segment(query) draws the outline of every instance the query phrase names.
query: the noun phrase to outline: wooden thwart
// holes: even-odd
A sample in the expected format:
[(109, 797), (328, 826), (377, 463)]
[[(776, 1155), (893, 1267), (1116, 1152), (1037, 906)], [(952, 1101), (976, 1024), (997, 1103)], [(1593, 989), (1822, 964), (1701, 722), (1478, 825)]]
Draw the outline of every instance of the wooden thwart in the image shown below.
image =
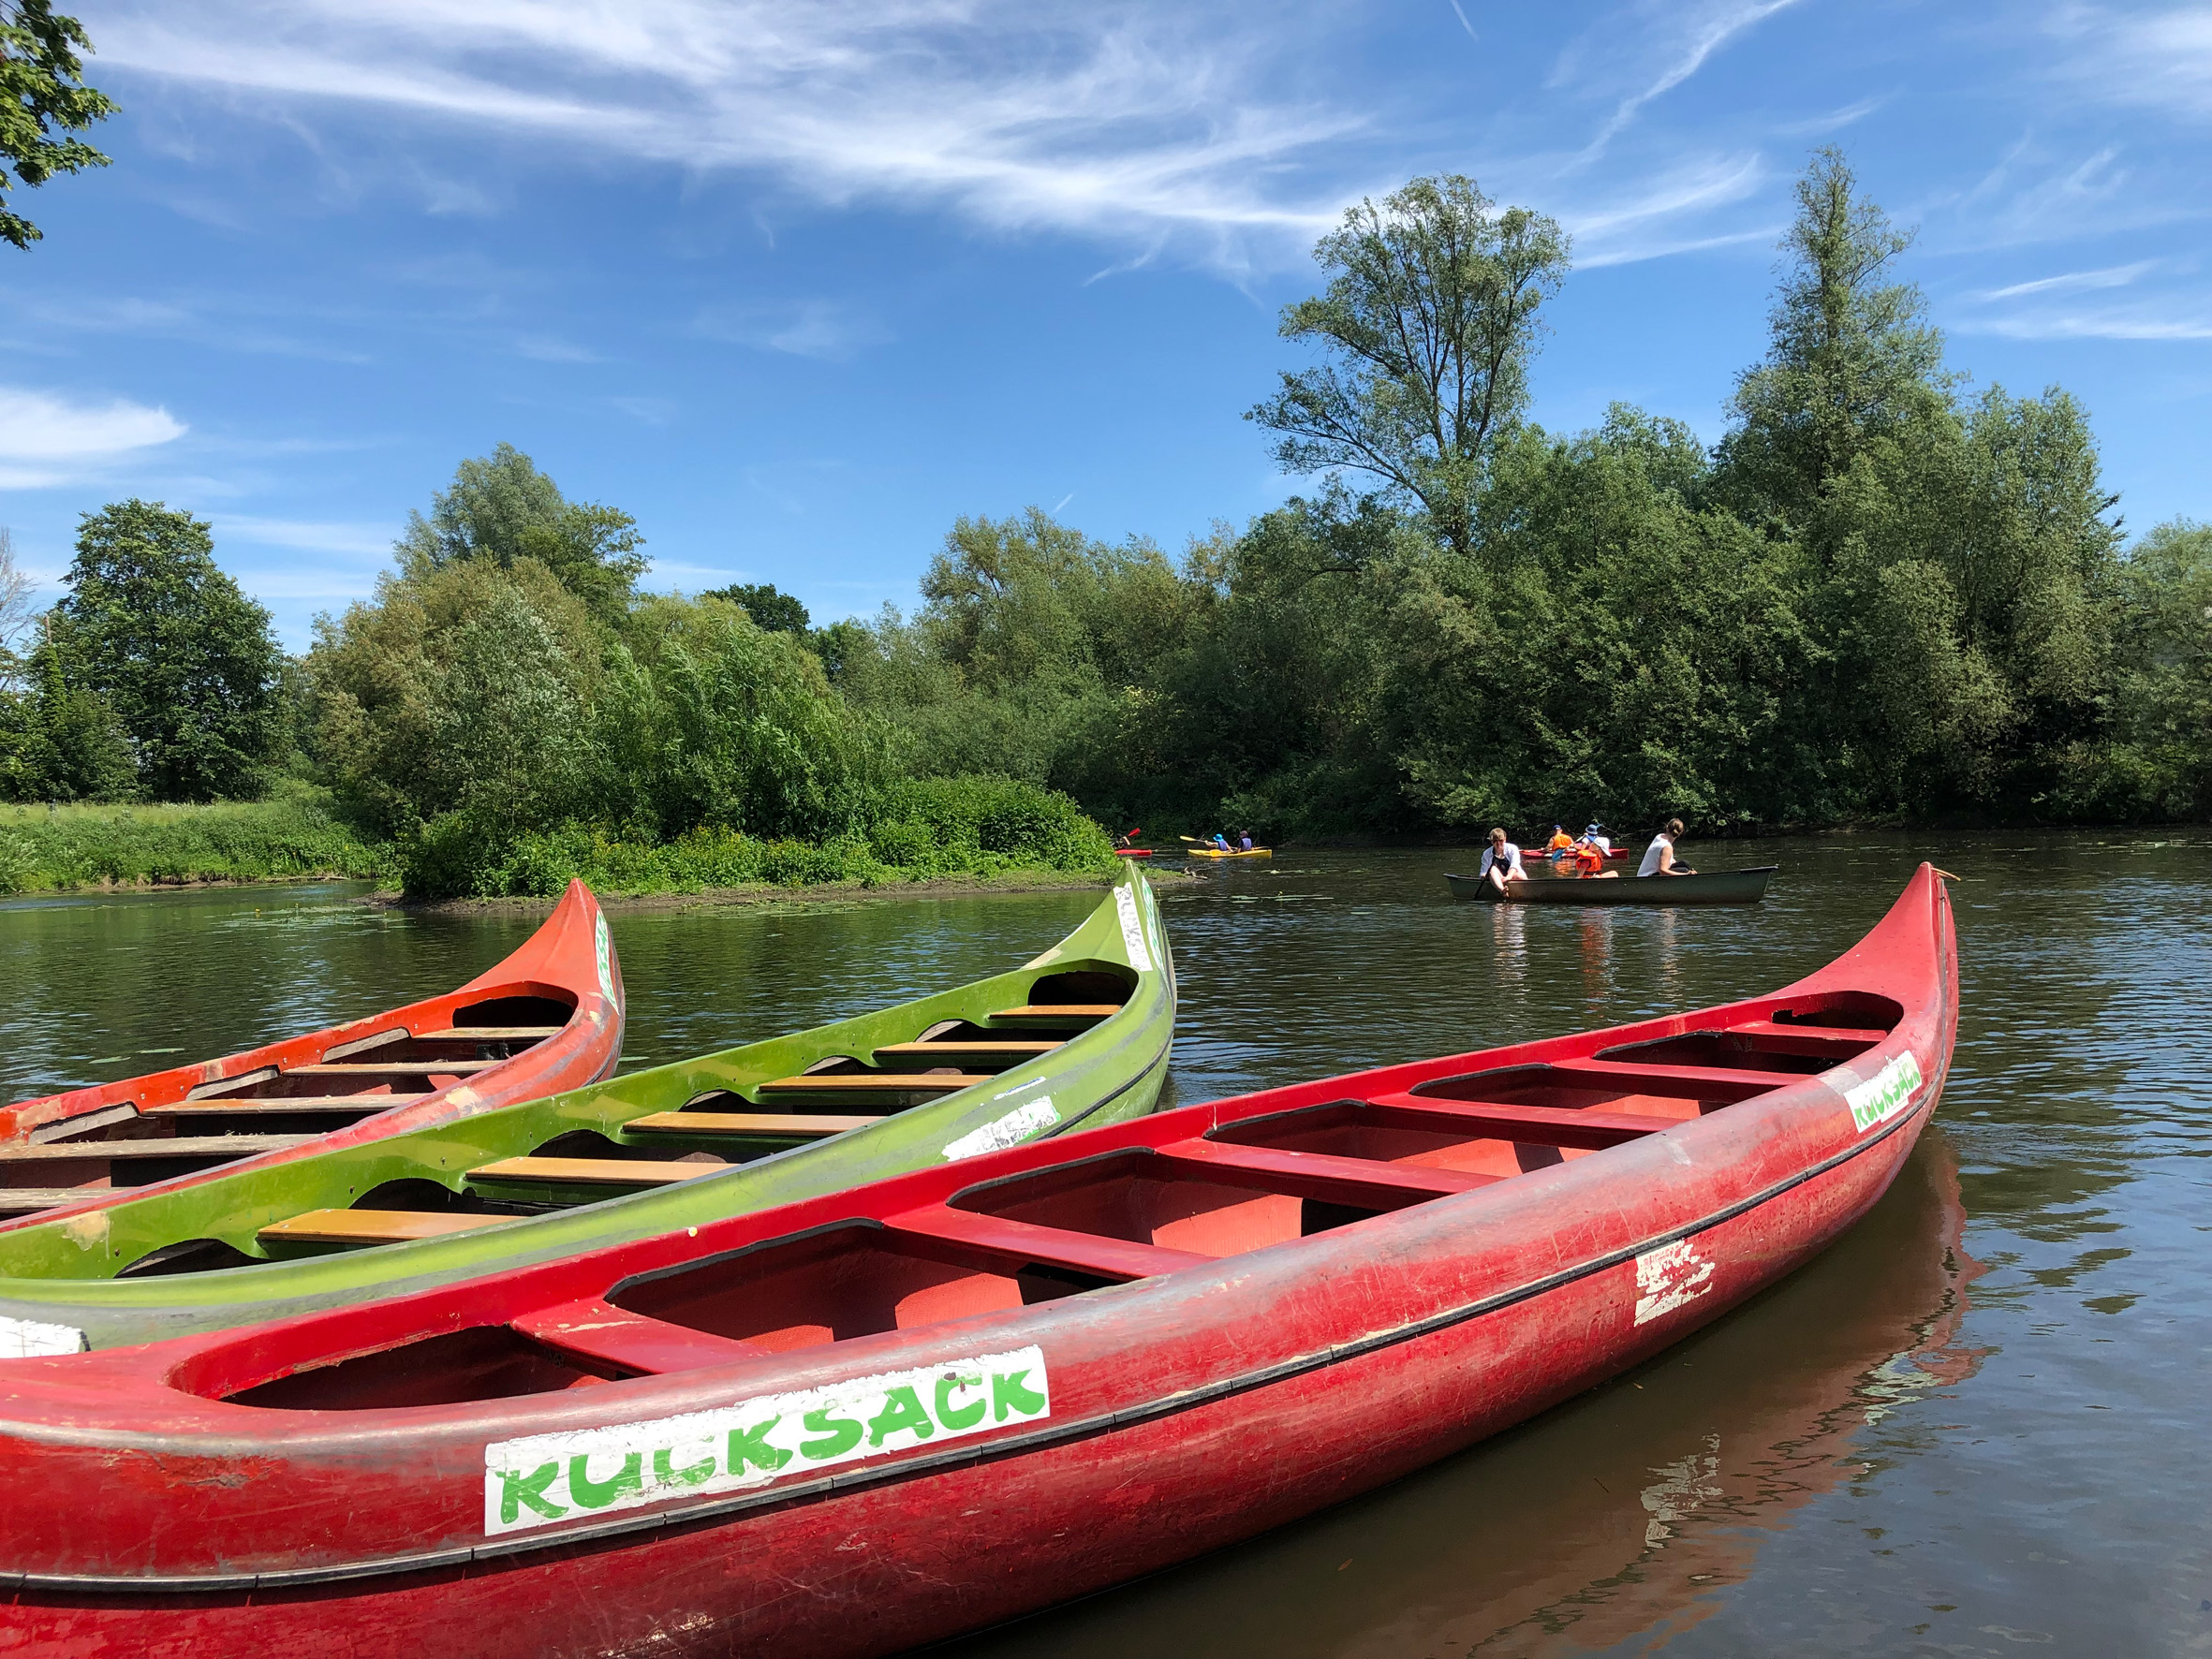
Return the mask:
[(994, 1020), (1038, 1021), (1067, 1021), (1077, 1020), (1093, 1022), (1109, 1018), (1121, 1011), (1121, 1004), (1071, 1005), (1025, 1005), (996, 1011), (987, 1017)]
[(279, 1073), (284, 1079), (311, 1078), (348, 1079), (381, 1076), (467, 1075), (507, 1063), (499, 1059), (443, 1059), (427, 1061), (345, 1062), (302, 1064)]
[(378, 1094), (375, 1094), (323, 1096), (209, 1098), (147, 1108), (142, 1115), (149, 1118), (169, 1118), (183, 1121), (211, 1117), (272, 1117), (351, 1110), (364, 1115), (379, 1112), (429, 1097), (425, 1093)]
[(908, 1073), (797, 1075), (759, 1084), (760, 1094), (910, 1094), (920, 1092), (947, 1094), (995, 1080), (995, 1073), (936, 1075)]
[(720, 1163), (667, 1162), (638, 1160), (519, 1156), (470, 1169), (466, 1178), (473, 1183), (523, 1183), (565, 1186), (645, 1186), (665, 1185), (722, 1172), (730, 1167)]
[(106, 1187), (82, 1188), (0, 1188), (0, 1215), (28, 1214), (93, 1197), (106, 1197), (111, 1190)]
[(504, 1216), (436, 1212), (327, 1209), (309, 1211), (258, 1229), (258, 1238), (265, 1241), (320, 1242), (366, 1244), (410, 1241), (472, 1230), (513, 1218)]
[(821, 1138), (864, 1127), (884, 1120), (878, 1115), (834, 1115), (824, 1113), (733, 1113), (687, 1110), (657, 1113), (633, 1120), (624, 1127), (627, 1133), (692, 1136), (784, 1136)]
[(414, 1034), (416, 1041), (452, 1040), (541, 1040), (558, 1035), (563, 1026), (475, 1026), (471, 1027), (453, 1027)]
[(283, 1150), (319, 1138), (305, 1134), (256, 1134), (230, 1136), (162, 1138), (140, 1140), (105, 1140), (83, 1142), (52, 1142), (35, 1145), (0, 1145), (0, 1163), (80, 1162), (90, 1160), (113, 1161), (206, 1157), (241, 1158), (262, 1152)]
[(878, 1064), (922, 1060), (943, 1064), (1000, 1061), (1017, 1063), (1047, 1053), (1064, 1045), (1057, 1041), (1029, 1040), (987, 1040), (980, 1041), (930, 1041), (901, 1043), (877, 1047), (873, 1052)]

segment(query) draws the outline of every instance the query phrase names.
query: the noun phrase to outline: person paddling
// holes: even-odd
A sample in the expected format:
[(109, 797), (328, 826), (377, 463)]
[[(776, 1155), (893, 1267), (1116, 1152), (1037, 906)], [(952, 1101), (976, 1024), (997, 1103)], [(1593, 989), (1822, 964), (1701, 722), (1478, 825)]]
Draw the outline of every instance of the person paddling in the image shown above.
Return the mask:
[(1479, 875), (1489, 881), (1499, 894), (1505, 894), (1507, 880), (1525, 878), (1522, 850), (1508, 839), (1503, 828), (1494, 828), (1489, 833), (1489, 844), (1482, 855)]
[(1571, 857), (1576, 839), (1564, 830), (1563, 826), (1556, 822), (1554, 830), (1544, 848), (1546, 857), (1556, 865)]
[(1659, 875), (1688, 875), (1697, 874), (1693, 869), (1678, 861), (1675, 853), (1675, 842), (1684, 832), (1684, 824), (1678, 817), (1669, 820), (1664, 828), (1655, 835), (1641, 862), (1638, 872), (1639, 878)]

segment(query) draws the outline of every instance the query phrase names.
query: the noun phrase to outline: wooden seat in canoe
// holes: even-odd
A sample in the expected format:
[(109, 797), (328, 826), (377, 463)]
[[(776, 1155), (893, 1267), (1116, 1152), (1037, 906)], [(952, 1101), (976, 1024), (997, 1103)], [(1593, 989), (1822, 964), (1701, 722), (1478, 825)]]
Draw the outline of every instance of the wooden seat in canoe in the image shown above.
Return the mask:
[(428, 1097), (422, 1093), (364, 1094), (345, 1095), (209, 1097), (145, 1109), (143, 1117), (188, 1122), (209, 1118), (276, 1118), (290, 1115), (318, 1115), (335, 1112), (374, 1113)]
[(417, 1241), (473, 1230), (513, 1218), (500, 1215), (446, 1212), (327, 1209), (309, 1211), (259, 1228), (257, 1237), (265, 1243), (376, 1244)]
[(564, 1028), (560, 1026), (481, 1026), (450, 1027), (415, 1034), (415, 1041), (538, 1041), (556, 1035)]
[(1046, 1004), (1042, 1005), (1025, 1005), (995, 1011), (987, 1017), (993, 1020), (1034, 1023), (1078, 1023), (1087, 1025), (1110, 1018), (1120, 1011), (1120, 1004)]
[(575, 1187), (645, 1187), (666, 1185), (721, 1172), (730, 1167), (721, 1163), (668, 1162), (641, 1160), (519, 1156), (469, 1169), (466, 1178), (471, 1184)]
[(867, 1126), (884, 1121), (877, 1115), (745, 1113), (683, 1110), (652, 1114), (630, 1121), (624, 1128), (627, 1134), (721, 1137), (732, 1136), (819, 1138)]
[(1017, 1040), (927, 1041), (893, 1044), (877, 1048), (872, 1053), (879, 1065), (971, 1064), (1012, 1065), (1049, 1052), (1063, 1045), (1058, 1041)]
[(233, 1136), (173, 1137), (131, 1140), (0, 1144), (0, 1164), (11, 1165), (97, 1161), (117, 1162), (201, 1158), (232, 1159), (299, 1145), (317, 1137), (304, 1134), (245, 1134)]
[(104, 1187), (64, 1188), (0, 1188), (0, 1216), (30, 1214), (93, 1197), (101, 1197), (111, 1189)]
[(943, 1094), (995, 1080), (995, 1074), (863, 1073), (826, 1073), (789, 1077), (760, 1083), (757, 1092), (763, 1096), (806, 1096), (929, 1093)]
[(324, 1079), (341, 1080), (384, 1077), (426, 1077), (434, 1074), (465, 1076), (501, 1064), (503, 1061), (485, 1059), (442, 1059), (423, 1061), (348, 1062), (312, 1064), (290, 1067), (264, 1082), (273, 1082), (288, 1079)]

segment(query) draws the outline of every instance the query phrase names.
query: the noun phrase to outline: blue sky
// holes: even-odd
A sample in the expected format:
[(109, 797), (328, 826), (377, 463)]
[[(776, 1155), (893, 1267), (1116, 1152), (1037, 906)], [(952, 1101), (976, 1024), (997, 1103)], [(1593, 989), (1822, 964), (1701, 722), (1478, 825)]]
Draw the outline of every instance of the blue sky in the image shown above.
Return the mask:
[(1243, 412), (1291, 360), (1275, 315), (1316, 284), (1309, 248), (1347, 203), (1424, 171), (1468, 171), (1496, 198), (1554, 213), (1573, 232), (1577, 257), (1534, 375), (1537, 419), (1575, 430), (1623, 398), (1719, 436), (1732, 374), (1758, 356), (1791, 180), (1815, 144), (1843, 145), (1871, 194), (1921, 237), (1905, 269), (1925, 287), (1957, 368), (2021, 392), (2061, 383), (2089, 406), (2129, 527), (2212, 513), (2212, 7), (1813, 0), (1223, 6), (927, 0), (77, 0), (97, 51), (87, 76), (125, 107), (96, 136), (116, 165), (15, 196), (48, 240), (0, 255), (0, 513), (26, 566), (50, 583), (66, 566), (78, 514), (130, 493), (185, 506), (216, 524), (218, 556), (301, 647), (314, 613), (369, 594), (394, 536), (464, 458), (511, 441), (579, 497), (635, 513), (664, 588), (767, 580), (799, 595), (821, 620), (903, 603), (954, 517), (1043, 507), (1099, 537), (1148, 535), (1172, 551), (1219, 518), (1240, 523), (1290, 492)]

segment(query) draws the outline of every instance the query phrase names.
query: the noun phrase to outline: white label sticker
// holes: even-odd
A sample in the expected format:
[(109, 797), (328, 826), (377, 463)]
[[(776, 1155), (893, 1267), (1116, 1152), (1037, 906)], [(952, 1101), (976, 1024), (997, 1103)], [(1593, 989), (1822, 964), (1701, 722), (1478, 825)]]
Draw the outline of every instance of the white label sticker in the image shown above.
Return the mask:
[(1114, 896), (1122, 932), (1130, 965), (1141, 973), (1153, 971), (1153, 962), (1139, 918), (1135, 893), (1128, 886), (1116, 888)]
[(1639, 1255), (1636, 1259), (1638, 1297), (1633, 1321), (1639, 1327), (1708, 1293), (1717, 1264), (1697, 1255), (1688, 1241), (1679, 1241)]
[(612, 948), (610, 932), (605, 917), (602, 913), (596, 920), (596, 943), (597, 976), (604, 994), (611, 1003), (615, 995), (612, 961)]
[(0, 1315), (0, 1358), (51, 1357), (74, 1354), (85, 1350), (88, 1345), (84, 1330), (67, 1325), (32, 1321)]
[(1010, 1148), (1061, 1121), (1050, 1095), (1043, 1095), (1021, 1105), (1001, 1117), (947, 1144), (942, 1154), (946, 1161), (958, 1161), (987, 1152)]
[(1893, 1059), (1872, 1079), (1845, 1092), (1856, 1131), (1862, 1134), (1905, 1109), (1924, 1080), (1913, 1054), (1909, 1050)]
[(484, 1531), (492, 1536), (626, 1509), (667, 1499), (740, 1490), (850, 1462), (885, 1456), (1050, 1417), (1049, 1392), (1041, 1349), (1034, 1345), (921, 1369), (894, 1372), (656, 1420), (492, 1443), (485, 1447)]

